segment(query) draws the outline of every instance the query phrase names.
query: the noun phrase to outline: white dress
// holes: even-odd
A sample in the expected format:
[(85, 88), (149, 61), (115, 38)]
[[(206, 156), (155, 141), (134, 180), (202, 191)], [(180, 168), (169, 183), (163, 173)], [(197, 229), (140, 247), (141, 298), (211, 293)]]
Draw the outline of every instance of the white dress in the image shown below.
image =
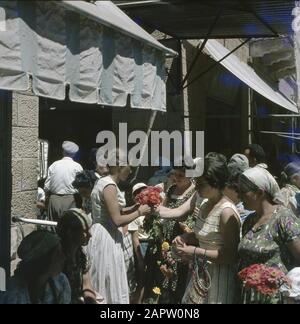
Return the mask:
[(87, 252), (90, 264), (90, 273), (93, 287), (97, 292), (103, 296), (108, 304), (129, 304), (129, 293), (123, 248), (123, 235), (121, 230), (113, 222), (109, 214), (104, 200), (103, 193), (104, 188), (110, 185), (116, 186), (119, 206), (120, 208), (125, 207), (125, 200), (124, 196), (119, 189), (117, 185), (109, 175), (98, 180), (91, 194), (92, 208), (92, 215), (94, 224), (91, 229), (92, 238), (90, 240), (87, 248)]

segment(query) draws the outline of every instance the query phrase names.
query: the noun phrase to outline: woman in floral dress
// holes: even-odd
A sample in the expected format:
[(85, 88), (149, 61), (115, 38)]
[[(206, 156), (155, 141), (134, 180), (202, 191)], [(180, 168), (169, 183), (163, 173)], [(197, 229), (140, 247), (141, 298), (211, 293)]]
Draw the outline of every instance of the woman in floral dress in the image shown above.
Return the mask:
[[(156, 245), (149, 248), (146, 258), (146, 286), (145, 295), (147, 300), (153, 294), (152, 287), (158, 287), (162, 290), (158, 302), (162, 304), (175, 304), (180, 303), (186, 286), (188, 266), (181, 264), (169, 257), (171, 253), (164, 253), (162, 249), (162, 244), (169, 249), (173, 240), (176, 236), (192, 230), (195, 222), (195, 218), (193, 212), (180, 220), (162, 220), (161, 225), (161, 231), (162, 237), (160, 241), (152, 242)], [(172, 175), (175, 182), (166, 192), (166, 198), (163, 205), (171, 209), (179, 207), (192, 197), (195, 192), (195, 186), (191, 179), (185, 176), (186, 166), (180, 167), (174, 167), (172, 171)]]
[[(169, 275), (165, 276), (162, 285), (162, 294), (159, 301), (163, 304), (171, 303), (172, 304), (180, 303), (186, 287), (187, 282), (188, 266), (180, 262), (172, 260), (171, 264), (167, 264), (163, 267), (163, 271), (169, 271)], [(183, 167), (174, 167), (172, 172), (176, 183), (168, 189), (164, 205), (168, 208), (174, 209), (185, 203), (195, 192), (195, 186), (191, 179), (186, 177), (185, 173), (186, 169), (183, 165)], [(162, 225), (162, 229), (164, 241), (169, 243), (170, 246), (174, 238), (186, 232), (190, 232), (194, 227), (196, 218), (194, 213), (192, 213), (180, 221), (178, 220), (163, 220)], [(167, 263), (163, 256), (162, 262)]]
[[(174, 243), (176, 247), (177, 253), (184, 261), (188, 261), (200, 263), (204, 265), (208, 272), (206, 285), (210, 287), (208, 291), (204, 288), (192, 296), (192, 285), (188, 285), (183, 299), (184, 303), (215, 304), (229, 304), (233, 303), (236, 283), (237, 259), (237, 253), (240, 234), (240, 217), (236, 208), (233, 202), (222, 193), (226, 183), (228, 172), (226, 162), (214, 155), (204, 159), (204, 171), (202, 176), (196, 179), (196, 187), (198, 196), (205, 198), (198, 209), (196, 224), (192, 233), (186, 233), (175, 238)], [(191, 207), (195, 206), (193, 201), (196, 196), (177, 209), (169, 210), (160, 207), (160, 215), (164, 218), (176, 218), (186, 214)]]
[[(286, 273), (293, 268), (300, 264), (300, 220), (287, 208), (273, 202), (278, 201), (280, 190), (275, 180), (267, 170), (255, 167), (244, 172), (240, 180), (240, 188), (242, 199), (246, 208), (256, 211), (243, 223), (242, 235), (242, 239), (239, 246), (239, 269), (241, 270), (253, 264), (264, 264), (271, 267), (276, 267)], [(241, 303), (250, 303), (254, 302), (251, 296), (244, 291), (240, 296)], [(278, 298), (274, 298), (275, 303), (279, 301), (279, 295)]]

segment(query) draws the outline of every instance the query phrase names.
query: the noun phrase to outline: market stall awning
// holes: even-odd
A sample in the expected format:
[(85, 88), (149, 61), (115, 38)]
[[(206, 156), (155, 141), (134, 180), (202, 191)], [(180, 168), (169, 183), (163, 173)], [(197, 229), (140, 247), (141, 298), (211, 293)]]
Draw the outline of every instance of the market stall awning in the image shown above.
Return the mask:
[(292, 23), (293, 19), (292, 12), (295, 2), (294, 0), (204, 0), (156, 0), (150, 1), (129, 0), (125, 1), (113, 1), (130, 15), (129, 16), (146, 28), (159, 30), (177, 39), (199, 39), (206, 38), (208, 34), (210, 39), (225, 38), (237, 38), (276, 37), (282, 34), (287, 34), (292, 32)]
[(0, 1), (0, 8), (4, 9), (5, 19), (5, 25), (0, 34), (0, 89), (13, 90), (27, 90), (30, 86), (30, 77), (32, 77), (32, 89), (35, 95), (64, 101), (67, 91), (71, 101), (93, 104), (116, 106), (126, 106), (128, 95), (132, 107), (162, 110), (166, 110), (165, 71), (165, 55), (176, 55), (175, 52), (165, 47), (131, 20), (127, 15), (110, 1), (98, 1), (94, 4), (80, 1)]
[(222, 65), (229, 71), (246, 84), (258, 93), (276, 104), (289, 110), (294, 112), (298, 112), (296, 104), (290, 101), (280, 94), (278, 90), (274, 89), (269, 85), (261, 78), (258, 75), (249, 65), (241, 61), (238, 57), (231, 53), (227, 58), (223, 59), (227, 55), (231, 52), (218, 41), (216, 40), (208, 40), (205, 46), (205, 48), (209, 56), (216, 61), (220, 61), (220, 63)]

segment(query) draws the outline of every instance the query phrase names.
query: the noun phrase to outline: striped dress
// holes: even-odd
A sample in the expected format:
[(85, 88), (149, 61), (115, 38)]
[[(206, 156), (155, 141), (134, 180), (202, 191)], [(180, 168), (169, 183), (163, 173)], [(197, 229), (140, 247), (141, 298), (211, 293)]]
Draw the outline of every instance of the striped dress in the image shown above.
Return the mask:
[[(232, 202), (223, 200), (221, 203), (216, 205), (206, 218), (203, 217), (203, 211), (206, 207), (207, 201), (202, 204), (199, 211), (194, 230), (197, 238), (199, 242), (199, 246), (204, 249), (211, 250), (221, 249), (224, 244), (220, 229), (220, 219), (222, 212), (225, 208), (230, 208), (234, 211), (239, 222), (240, 222), (239, 214), (235, 206)], [(205, 304), (233, 304), (236, 292), (236, 281), (237, 265), (235, 264), (229, 265), (212, 263), (207, 261), (208, 265), (208, 270), (211, 276), (211, 286), (206, 299), (202, 302)]]

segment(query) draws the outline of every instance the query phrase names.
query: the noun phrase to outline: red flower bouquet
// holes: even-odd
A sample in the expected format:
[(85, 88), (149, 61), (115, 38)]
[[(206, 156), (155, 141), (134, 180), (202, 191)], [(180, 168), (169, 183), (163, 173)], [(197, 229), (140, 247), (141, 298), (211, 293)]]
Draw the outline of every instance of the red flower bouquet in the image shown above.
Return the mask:
[(160, 195), (162, 190), (158, 187), (153, 187), (149, 186), (140, 192), (136, 197), (136, 202), (142, 205), (148, 204), (151, 208), (152, 207), (158, 206), (162, 201), (161, 195)]
[(289, 284), (289, 281), (283, 272), (279, 268), (265, 266), (264, 264), (254, 264), (244, 269), (238, 273), (238, 278), (242, 281), (243, 285), (243, 289), (244, 303), (279, 303), (279, 288), (284, 284)]
[(152, 214), (144, 218), (144, 229), (149, 235), (150, 251), (154, 254), (158, 252), (157, 247), (161, 244), (162, 236), (162, 229), (160, 221), (160, 217), (158, 213), (153, 209), (157, 206), (162, 203), (162, 199), (161, 195), (162, 189), (158, 187), (153, 187), (149, 186), (143, 190), (137, 195), (135, 199), (137, 203), (144, 205), (145, 204), (149, 205), (152, 209)]

